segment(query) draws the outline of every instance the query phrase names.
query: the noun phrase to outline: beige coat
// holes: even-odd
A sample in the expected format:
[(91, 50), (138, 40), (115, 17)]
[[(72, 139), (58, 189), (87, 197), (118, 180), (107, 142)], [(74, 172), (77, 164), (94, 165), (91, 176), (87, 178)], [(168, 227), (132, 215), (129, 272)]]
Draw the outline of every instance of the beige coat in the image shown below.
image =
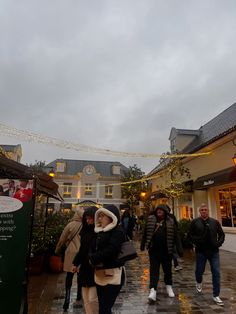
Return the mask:
[[(65, 256), (63, 270), (66, 272), (72, 272), (72, 263), (75, 256), (78, 251), (79, 251), (80, 247), (80, 237), (79, 233), (82, 227), (82, 218), (84, 210), (81, 208), (77, 210), (70, 222), (67, 224), (62, 233), (56, 247), (55, 252), (57, 254), (59, 254), (61, 249), (63, 245), (66, 245), (67, 247), (65, 252)], [(73, 236), (72, 240), (70, 240), (72, 236)]]

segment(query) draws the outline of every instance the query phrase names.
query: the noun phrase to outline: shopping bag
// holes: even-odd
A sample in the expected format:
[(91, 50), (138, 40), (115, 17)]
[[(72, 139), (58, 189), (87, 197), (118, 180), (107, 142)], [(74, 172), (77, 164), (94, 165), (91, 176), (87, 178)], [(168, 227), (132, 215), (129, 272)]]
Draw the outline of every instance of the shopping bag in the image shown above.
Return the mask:
[(123, 241), (120, 252), (118, 256), (118, 261), (123, 262), (125, 262), (134, 259), (138, 256), (132, 240), (128, 240), (124, 242)]

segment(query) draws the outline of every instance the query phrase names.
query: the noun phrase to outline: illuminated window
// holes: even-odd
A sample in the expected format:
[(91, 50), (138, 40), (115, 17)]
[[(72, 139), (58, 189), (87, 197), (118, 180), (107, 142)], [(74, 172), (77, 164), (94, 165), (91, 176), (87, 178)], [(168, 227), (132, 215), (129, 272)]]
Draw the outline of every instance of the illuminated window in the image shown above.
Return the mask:
[(72, 193), (72, 183), (63, 183), (63, 196), (64, 198), (68, 198), (71, 197)]
[(92, 184), (86, 184), (85, 187), (85, 195), (92, 195)]
[(113, 194), (113, 186), (109, 185), (108, 185), (106, 186), (105, 187), (105, 198), (112, 198)]
[(64, 203), (65, 204), (61, 204), (61, 211), (65, 213), (70, 213), (70, 212), (72, 208), (72, 204), (68, 204)]
[(236, 227), (236, 188), (234, 187), (229, 187), (231, 188), (227, 188), (219, 190), (219, 201), (221, 217), (222, 222), (222, 226), (227, 227)]

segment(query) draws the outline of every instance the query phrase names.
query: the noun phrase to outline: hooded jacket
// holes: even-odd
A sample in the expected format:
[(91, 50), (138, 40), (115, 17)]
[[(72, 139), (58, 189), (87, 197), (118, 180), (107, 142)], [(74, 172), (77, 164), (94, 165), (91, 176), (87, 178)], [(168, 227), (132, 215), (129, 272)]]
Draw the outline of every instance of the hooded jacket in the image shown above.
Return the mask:
[(167, 206), (163, 204), (159, 204), (156, 208), (153, 214), (148, 217), (147, 221), (142, 238), (140, 249), (142, 250), (151, 248), (153, 236), (155, 232), (157, 221), (156, 211), (158, 208), (163, 210), (165, 213), (165, 217), (164, 221), (166, 228), (166, 242), (168, 254), (172, 254), (175, 245), (179, 255), (182, 256), (183, 254), (182, 250), (182, 246), (180, 244), (179, 236), (177, 231), (177, 227), (175, 223), (173, 218), (169, 215), (169, 210)]
[(79, 234), (82, 227), (82, 218), (84, 210), (81, 208), (76, 211), (74, 215), (70, 221), (66, 226), (63, 231), (57, 244), (55, 251), (56, 254), (60, 254), (61, 249), (64, 245), (67, 247), (65, 252), (65, 256), (64, 260), (63, 269), (66, 272), (72, 272), (73, 262), (75, 255), (79, 250), (80, 246), (80, 234)]
[[(122, 243), (125, 241), (125, 235), (123, 229), (120, 225), (120, 215), (119, 211), (117, 207), (113, 205), (109, 205), (105, 208), (98, 209), (95, 215), (95, 231), (97, 235), (96, 240), (93, 246), (92, 251), (90, 255), (90, 261), (96, 268), (105, 269), (115, 268), (125, 265), (118, 261), (117, 258), (120, 251)], [(104, 214), (111, 218), (111, 223), (104, 228), (101, 226), (98, 218), (100, 213)]]

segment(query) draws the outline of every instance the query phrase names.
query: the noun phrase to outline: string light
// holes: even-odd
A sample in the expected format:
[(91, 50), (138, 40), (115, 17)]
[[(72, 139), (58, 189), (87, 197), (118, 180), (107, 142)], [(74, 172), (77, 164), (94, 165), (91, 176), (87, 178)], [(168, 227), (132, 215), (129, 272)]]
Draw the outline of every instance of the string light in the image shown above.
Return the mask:
[[(112, 186), (127, 185), (135, 183), (147, 181), (161, 176), (162, 175), (154, 175), (156, 176), (152, 176), (139, 179), (130, 181), (116, 183), (106, 184), (99, 184), (99, 187)], [(79, 185), (70, 185), (70, 187), (73, 187), (78, 188), (78, 186)], [(88, 187), (85, 185), (80, 185), (79, 187), (82, 188)], [(97, 187), (97, 185), (90, 185), (91, 189), (93, 187)], [(63, 187), (66, 185), (59, 185), (59, 187)]]
[(72, 149), (77, 151), (81, 151), (89, 153), (95, 153), (105, 155), (109, 155), (125, 157), (132, 157), (153, 158), (157, 157), (162, 158), (179, 158), (188, 157), (193, 156), (191, 157), (205, 156), (211, 154), (211, 152), (207, 152), (188, 154), (171, 154), (139, 153), (132, 153), (115, 151), (108, 149), (104, 149), (76, 143), (55, 138), (45, 136), (28, 131), (14, 128), (1, 123), (0, 124), (0, 131), (2, 135), (4, 134), (7, 136), (15, 138), (25, 140), (23, 141), (33, 142), (52, 145), (55, 146), (67, 149)]

